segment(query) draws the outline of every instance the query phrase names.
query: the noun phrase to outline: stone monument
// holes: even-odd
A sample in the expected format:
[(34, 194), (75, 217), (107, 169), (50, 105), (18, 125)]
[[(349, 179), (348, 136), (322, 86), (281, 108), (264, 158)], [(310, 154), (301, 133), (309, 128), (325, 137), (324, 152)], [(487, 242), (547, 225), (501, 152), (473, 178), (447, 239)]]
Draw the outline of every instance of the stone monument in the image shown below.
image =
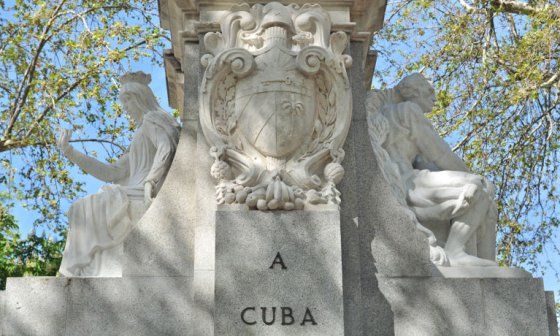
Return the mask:
[[(431, 109), (433, 89), (421, 75), (407, 76), (396, 88), (383, 91), (369, 91), (376, 55), (370, 50), (372, 34), (382, 26), (386, 1), (344, 0), (262, 2), (159, 0), (161, 25), (171, 32), (172, 48), (164, 53), (170, 106), (181, 110), (180, 140), (175, 149), (174, 124), (168, 118), (164, 127), (143, 113), (146, 129), (159, 125), (161, 141), (153, 141), (153, 132), (139, 130), (130, 150), (145, 138), (154, 145), (145, 166), (152, 169), (132, 183), (111, 177), (104, 180), (114, 183), (131, 205), (123, 230), (99, 250), (78, 245), (64, 254), (70, 261), (76, 250), (85, 249), (88, 261), (61, 277), (11, 278), (0, 298), (3, 335), (346, 335), (557, 335), (552, 293), (545, 292), (541, 281), (518, 269), (500, 268), (494, 263), (495, 223), (493, 186), (482, 177), (471, 173), (434, 131), (423, 114)], [(131, 80), (147, 89), (145, 76), (137, 74), (123, 78), (123, 93)], [(62, 133), (59, 146), (72, 159), (76, 153), (66, 147), (69, 134)], [(84, 240), (71, 219), (72, 244)], [(108, 213), (116, 203), (106, 194), (111, 207), (100, 201), (94, 204)], [(101, 217), (95, 218), (91, 227), (113, 227)], [(92, 169), (94, 175), (106, 169)], [(160, 174), (151, 173), (158, 166)]]

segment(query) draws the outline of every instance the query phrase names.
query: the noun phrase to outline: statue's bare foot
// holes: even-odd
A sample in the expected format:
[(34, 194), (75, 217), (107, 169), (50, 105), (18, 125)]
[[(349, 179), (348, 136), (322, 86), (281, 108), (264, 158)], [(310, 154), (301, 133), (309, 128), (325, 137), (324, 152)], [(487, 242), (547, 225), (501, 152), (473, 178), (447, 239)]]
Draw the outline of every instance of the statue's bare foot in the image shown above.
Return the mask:
[(461, 252), (456, 254), (446, 254), (449, 260), (450, 266), (497, 266), (497, 263), (493, 261), (481, 258), (476, 257), (468, 254), (464, 252)]

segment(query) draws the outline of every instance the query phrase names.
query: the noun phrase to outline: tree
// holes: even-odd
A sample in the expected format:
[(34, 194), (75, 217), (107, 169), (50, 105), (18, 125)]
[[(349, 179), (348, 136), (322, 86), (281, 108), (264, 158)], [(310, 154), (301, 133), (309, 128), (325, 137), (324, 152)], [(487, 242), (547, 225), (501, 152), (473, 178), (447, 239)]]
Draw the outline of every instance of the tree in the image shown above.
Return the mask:
[(5, 211), (5, 209), (0, 208), (0, 254), (2, 257), (0, 260), (0, 289), (6, 289), (6, 277), (18, 277), (28, 275), (55, 275), (59, 268), (62, 257), (62, 250), (65, 243), (61, 240), (56, 241), (43, 233), (42, 235), (36, 235), (33, 230), (26, 239), (22, 239), (19, 231), (19, 227), (14, 217)]
[(421, 71), (433, 80), (437, 94), (436, 108), (430, 116), (439, 131), (475, 172), (488, 177), (496, 185), (499, 214), (498, 254), (501, 263), (526, 267), (533, 271), (549, 267), (554, 268), (554, 264), (543, 265), (541, 256), (545, 251), (550, 261), (560, 256), (558, 198), (559, 135), (557, 129), (560, 117), (560, 2), (556, 0), (513, 1), (505, 0), (466, 0), (454, 1), (396, 0), (389, 3), (386, 26), (375, 38), (379, 56), (376, 78), (382, 86), (394, 84), (403, 74), (413, 71)]
[[(73, 141), (82, 144), (83, 150), (96, 154), (115, 157), (121, 154), (130, 134), (128, 124), (117, 103), (117, 78), (136, 60), (142, 57), (158, 63), (163, 59), (157, 52), (165, 35), (157, 25), (157, 2), (149, 0), (56, 0), (10, 1), (0, 0), (0, 132), (0, 201), (7, 212), (17, 201), (38, 214), (35, 224), (39, 231), (52, 230), (56, 236), (65, 234), (66, 220), (60, 213), (65, 200), (71, 200), (83, 192), (79, 176), (70, 172), (66, 162), (54, 145), (59, 126), (73, 129), (81, 137)], [(29, 240), (30, 245), (43, 243)], [(13, 230), (12, 225), (7, 225), (8, 230)]]

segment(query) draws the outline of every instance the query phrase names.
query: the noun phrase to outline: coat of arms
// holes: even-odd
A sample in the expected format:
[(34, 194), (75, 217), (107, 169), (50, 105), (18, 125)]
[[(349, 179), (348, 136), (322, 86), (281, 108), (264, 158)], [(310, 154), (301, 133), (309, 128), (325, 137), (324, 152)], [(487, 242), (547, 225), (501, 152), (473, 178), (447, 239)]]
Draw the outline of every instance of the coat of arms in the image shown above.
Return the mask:
[(205, 46), (211, 53), (201, 59), (206, 68), (201, 89), (201, 125), (206, 138), (211, 145), (211, 155), (216, 159), (210, 172), (217, 181), (217, 201), (222, 204), (246, 204), (250, 209), (269, 210), (285, 210), (302, 209), (309, 204), (338, 204), (340, 200), (336, 185), (343, 178), (344, 170), (340, 164), (344, 156), (342, 148), (351, 120), (351, 92), (346, 70), (352, 59), (343, 53), (347, 43), (347, 34), (342, 32), (331, 33), (331, 23), (328, 13), (318, 5), (286, 6), (274, 2), (266, 5), (237, 5), (221, 22), (221, 33), (208, 33), (204, 38)]

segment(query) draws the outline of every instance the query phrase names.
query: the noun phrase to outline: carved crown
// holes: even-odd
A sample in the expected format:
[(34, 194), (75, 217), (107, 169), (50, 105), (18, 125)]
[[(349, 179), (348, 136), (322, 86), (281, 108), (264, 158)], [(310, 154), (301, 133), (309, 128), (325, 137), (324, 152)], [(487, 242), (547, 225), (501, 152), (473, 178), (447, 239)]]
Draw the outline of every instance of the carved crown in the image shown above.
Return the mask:
[(127, 83), (131, 83), (134, 82), (139, 83), (145, 85), (149, 85), (151, 81), (151, 75), (140, 71), (137, 72), (128, 72), (119, 78), (119, 82), (123, 85)]

